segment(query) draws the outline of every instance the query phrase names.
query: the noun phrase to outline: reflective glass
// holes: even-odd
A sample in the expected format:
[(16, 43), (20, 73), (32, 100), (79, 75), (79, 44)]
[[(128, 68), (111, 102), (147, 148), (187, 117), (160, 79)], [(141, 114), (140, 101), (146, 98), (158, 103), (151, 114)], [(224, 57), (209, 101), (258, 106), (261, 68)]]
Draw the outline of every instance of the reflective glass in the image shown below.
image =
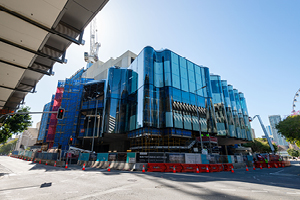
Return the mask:
[(189, 115), (183, 115), (184, 121), (184, 129), (186, 129), (191, 130), (192, 128), (191, 120), (191, 116)]
[(165, 73), (165, 86), (172, 86), (171, 79), (171, 73)]
[(179, 76), (178, 76), (174, 74), (172, 74), (172, 86), (175, 88), (181, 89), (180, 86), (180, 80)]
[(188, 80), (187, 79), (183, 79), (182, 77), (181, 82), (181, 89), (184, 91), (188, 92), (189, 91), (188, 84)]
[(182, 115), (180, 111), (174, 111), (174, 124), (175, 126), (173, 127), (179, 128), (183, 128), (183, 122)]

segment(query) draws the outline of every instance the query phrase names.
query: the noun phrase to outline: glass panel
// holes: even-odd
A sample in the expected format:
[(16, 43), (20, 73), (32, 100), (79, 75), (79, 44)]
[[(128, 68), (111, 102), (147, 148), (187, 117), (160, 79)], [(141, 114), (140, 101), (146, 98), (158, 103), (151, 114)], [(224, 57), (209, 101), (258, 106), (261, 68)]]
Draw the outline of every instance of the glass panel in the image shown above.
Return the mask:
[(166, 112), (166, 127), (173, 127), (173, 117), (172, 112)]
[(187, 79), (181, 79), (181, 89), (187, 92), (189, 91), (188, 84), (188, 83)]
[(187, 74), (187, 69), (185, 68), (180, 67), (180, 74), (181, 78), (188, 79)]
[(198, 131), (199, 131), (199, 126), (198, 117), (196, 116), (192, 116), (193, 122), (193, 130)]
[(172, 65), (173, 63), (178, 65), (179, 63), (178, 59), (178, 55), (173, 52), (171, 52), (171, 57)]
[(188, 104), (190, 104), (189, 93), (187, 92), (182, 91), (181, 94), (182, 92), (182, 102)]
[(183, 128), (183, 124), (182, 113), (181, 115), (180, 111), (174, 111), (174, 119), (175, 127), (178, 128)]
[(170, 66), (170, 61), (164, 61), (164, 72), (167, 73), (171, 73)]
[(172, 86), (171, 79), (171, 73), (165, 73), (165, 86)]
[(195, 73), (199, 75), (201, 75), (201, 73), (200, 66), (195, 65), (194, 68), (195, 66)]
[(195, 82), (195, 76), (194, 71), (188, 70), (188, 75), (189, 81)]
[(183, 115), (184, 117), (184, 129), (192, 130), (190, 129), (192, 129), (191, 122), (191, 116), (189, 115)]
[(174, 63), (172, 63), (172, 74), (174, 74), (178, 76), (179, 76), (179, 65)]
[(196, 87), (195, 82), (193, 82), (189, 81), (189, 90), (191, 93), (195, 93)]
[(154, 74), (154, 86), (157, 87), (163, 87), (164, 85), (163, 79), (163, 75), (161, 74)]
[(179, 76), (178, 76), (174, 74), (172, 74), (172, 83), (173, 87), (180, 89), (180, 81)]
[(194, 72), (194, 64), (192, 62), (188, 61), (187, 62), (188, 70)]
[(173, 101), (181, 102), (182, 100), (181, 95), (181, 91), (177, 89), (173, 88)]

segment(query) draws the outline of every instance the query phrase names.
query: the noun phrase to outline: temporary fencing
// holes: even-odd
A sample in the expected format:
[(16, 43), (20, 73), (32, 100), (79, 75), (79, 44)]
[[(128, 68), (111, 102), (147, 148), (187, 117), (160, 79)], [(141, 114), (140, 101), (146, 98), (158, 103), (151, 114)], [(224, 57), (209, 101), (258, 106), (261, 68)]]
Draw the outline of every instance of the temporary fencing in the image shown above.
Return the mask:
[(182, 166), (181, 164), (167, 163), (165, 163), (166, 168), (165, 172), (173, 172), (175, 166), (175, 171), (177, 172), (181, 172), (183, 167)]
[(150, 172), (165, 172), (166, 168), (165, 164), (163, 163), (148, 163), (148, 167), (147, 171)]
[(195, 172), (193, 173), (197, 172), (197, 168), (199, 171), (199, 168), (197, 164), (181, 164), (182, 166), (182, 172)]

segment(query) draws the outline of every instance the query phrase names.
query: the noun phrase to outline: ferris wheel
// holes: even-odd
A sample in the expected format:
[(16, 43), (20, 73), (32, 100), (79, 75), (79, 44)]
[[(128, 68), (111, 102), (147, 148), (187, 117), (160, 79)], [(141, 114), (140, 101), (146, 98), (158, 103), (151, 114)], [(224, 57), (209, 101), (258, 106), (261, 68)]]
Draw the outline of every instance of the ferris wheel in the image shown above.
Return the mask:
[(300, 111), (298, 110), (299, 111), (294, 110), (296, 109), (296, 103), (298, 100), (297, 99), (299, 96), (300, 90), (299, 88), (295, 94), (293, 101), (292, 114), (292, 115), (296, 115), (299, 114)]

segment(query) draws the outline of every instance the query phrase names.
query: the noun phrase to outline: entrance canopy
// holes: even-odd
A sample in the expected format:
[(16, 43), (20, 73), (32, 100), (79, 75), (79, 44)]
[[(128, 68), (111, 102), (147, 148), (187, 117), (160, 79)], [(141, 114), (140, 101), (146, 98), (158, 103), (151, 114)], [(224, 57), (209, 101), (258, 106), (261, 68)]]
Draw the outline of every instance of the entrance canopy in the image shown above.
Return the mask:
[(80, 45), (85, 43), (82, 39), (83, 30), (95, 16), (106, 4), (109, 0), (95, 0), (91, 1), (83, 0), (28, 0), (24, 1), (16, 0), (0, 0), (0, 116), (15, 110), (23, 101), (25, 96), (30, 92), (35, 92), (35, 87), (39, 80), (45, 75), (53, 75), (52, 68), (56, 62), (63, 63), (67, 62), (64, 56), (67, 48), (73, 43)]

